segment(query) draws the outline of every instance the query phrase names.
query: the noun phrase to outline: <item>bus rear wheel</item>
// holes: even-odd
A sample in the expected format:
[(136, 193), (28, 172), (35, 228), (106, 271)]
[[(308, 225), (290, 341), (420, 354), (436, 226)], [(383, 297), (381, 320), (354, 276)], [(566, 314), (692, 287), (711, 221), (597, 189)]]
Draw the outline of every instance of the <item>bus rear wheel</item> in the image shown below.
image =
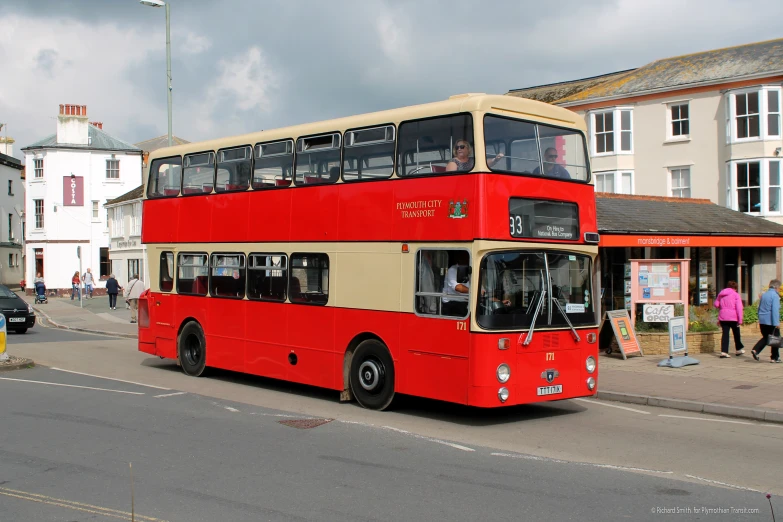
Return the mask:
[(351, 391), (359, 404), (364, 408), (378, 410), (385, 410), (392, 401), (394, 394), (394, 365), (391, 355), (384, 344), (376, 340), (365, 340), (359, 344), (354, 353), (351, 361), (350, 382)]
[(197, 322), (191, 321), (185, 325), (179, 335), (177, 344), (180, 362), (183, 372), (187, 375), (195, 377), (203, 375), (206, 368), (206, 344), (203, 330)]

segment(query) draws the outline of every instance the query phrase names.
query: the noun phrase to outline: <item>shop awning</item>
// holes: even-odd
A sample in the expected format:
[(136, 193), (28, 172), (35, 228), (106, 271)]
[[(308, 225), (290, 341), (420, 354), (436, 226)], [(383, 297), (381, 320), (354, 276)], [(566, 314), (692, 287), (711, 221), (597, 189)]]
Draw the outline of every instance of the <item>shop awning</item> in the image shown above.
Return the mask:
[(598, 227), (601, 238), (599, 246), (604, 247), (783, 247), (783, 226), (767, 219), (738, 212), (721, 206), (704, 199), (694, 199), (620, 195), (600, 193), (596, 194)]

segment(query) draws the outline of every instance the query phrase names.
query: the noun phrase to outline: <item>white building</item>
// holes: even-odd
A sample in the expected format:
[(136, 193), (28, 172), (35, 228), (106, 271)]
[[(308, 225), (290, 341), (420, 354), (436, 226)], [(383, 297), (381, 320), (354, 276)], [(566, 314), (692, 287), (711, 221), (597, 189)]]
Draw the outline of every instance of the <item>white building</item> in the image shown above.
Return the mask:
[(148, 284), (147, 267), (145, 263), (146, 249), (141, 240), (141, 231), (143, 186), (139, 186), (127, 193), (106, 202), (105, 207), (108, 212), (110, 243), (110, 255), (111, 271), (121, 286), (125, 286), (132, 275), (136, 274), (140, 276), (143, 281)]
[(0, 229), (0, 283), (12, 287), (17, 287), (24, 276), (23, 267), (25, 263), (23, 244), (24, 233), (23, 224), (24, 196), (24, 167), (20, 161), (12, 156), (11, 144), (14, 141), (10, 138), (2, 144), (0, 155), (0, 221), (2, 225)]
[(106, 288), (103, 282), (110, 274), (108, 218), (102, 203), (116, 197), (141, 184), (142, 151), (136, 147), (111, 136), (102, 130), (102, 123), (88, 123), (86, 106), (74, 105), (60, 105), (56, 133), (23, 149), (27, 168), (25, 206), (26, 253), (28, 261), (25, 278), (30, 290), (37, 271), (42, 273), (48, 289), (64, 294), (70, 293), (72, 276), (80, 269), (80, 260), (77, 251), (81, 254), (81, 273), (91, 267), (98, 289)]

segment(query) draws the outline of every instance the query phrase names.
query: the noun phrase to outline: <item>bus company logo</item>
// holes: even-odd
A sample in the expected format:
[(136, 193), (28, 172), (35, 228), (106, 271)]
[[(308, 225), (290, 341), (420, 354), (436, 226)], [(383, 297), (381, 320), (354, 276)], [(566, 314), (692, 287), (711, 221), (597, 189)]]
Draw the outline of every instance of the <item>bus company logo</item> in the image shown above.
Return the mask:
[(465, 199), (462, 202), (458, 201), (449, 201), (449, 212), (448, 217), (458, 219), (464, 218), (468, 216), (468, 203)]
[(419, 200), (417, 201), (397, 202), (396, 207), (401, 213), (401, 217), (405, 219), (410, 218), (423, 218), (434, 217), (436, 209), (441, 208), (442, 204), (442, 200)]
[(553, 382), (555, 378), (559, 377), (559, 372), (555, 369), (548, 369), (543, 372), (542, 371), (541, 377), (547, 381), (548, 383), (552, 383)]

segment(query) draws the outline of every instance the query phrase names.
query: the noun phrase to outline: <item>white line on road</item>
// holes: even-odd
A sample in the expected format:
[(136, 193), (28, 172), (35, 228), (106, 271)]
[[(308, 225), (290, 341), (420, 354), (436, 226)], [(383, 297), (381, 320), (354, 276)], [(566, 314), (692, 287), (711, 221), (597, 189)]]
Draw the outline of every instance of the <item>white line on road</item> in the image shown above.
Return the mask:
[(576, 398), (572, 400), (574, 400), (598, 405), (620, 409), (634, 412), (642, 414), (650, 414), (650, 412), (645, 411), (618, 405), (610, 404), (593, 400), (581, 398)]
[(412, 433), (401, 429), (388, 426), (381, 426), (381, 428), (412, 436), (416, 438), (448, 446), (457, 449), (468, 452), (474, 452), (475, 449), (464, 446), (457, 444), (448, 442), (438, 439), (428, 437)]
[(747, 425), (769, 427), (779, 428), (783, 428), (783, 425), (768, 424), (751, 422), (732, 420), (696, 417), (689, 416), (685, 416), (662, 414), (657, 415), (660, 417), (683, 419), (702, 421), (717, 422)]
[(225, 409), (232, 412), (239, 412), (239, 410), (235, 408), (228, 406), (224, 406), (224, 410)]
[(715, 484), (732, 488), (742, 490), (754, 492), (761, 492), (758, 490), (754, 489), (721, 482), (700, 477), (686, 474), (686, 477), (702, 481), (713, 484)]
[(491, 453), (492, 456), (497, 456), (516, 459), (531, 460), (568, 464), (618, 470), (629, 471), (633, 471), (662, 474), (673, 474), (672, 471), (655, 470), (643, 468), (620, 466), (605, 464), (588, 463), (584, 462), (568, 461), (531, 455), (500, 453)]
[(154, 398), (162, 398), (180, 395), (186, 394), (186, 392), (176, 392), (172, 393), (159, 395), (154, 396)]
[(108, 377), (85, 373), (53, 367), (50, 368), (50, 369), (63, 372), (86, 376), (108, 380), (109, 380), (142, 386), (158, 389), (165, 390), (170, 390), (170, 388), (161, 387), (137, 382)]
[(144, 395), (144, 392), (133, 392), (129, 391), (115, 390), (92, 387), (73, 385), (66, 384), (32, 380), (17, 379), (11, 378), (0, 377), (0, 380), (23, 382), (42, 384), (57, 386), (68, 387), (101, 391), (129, 394), (138, 395)]

